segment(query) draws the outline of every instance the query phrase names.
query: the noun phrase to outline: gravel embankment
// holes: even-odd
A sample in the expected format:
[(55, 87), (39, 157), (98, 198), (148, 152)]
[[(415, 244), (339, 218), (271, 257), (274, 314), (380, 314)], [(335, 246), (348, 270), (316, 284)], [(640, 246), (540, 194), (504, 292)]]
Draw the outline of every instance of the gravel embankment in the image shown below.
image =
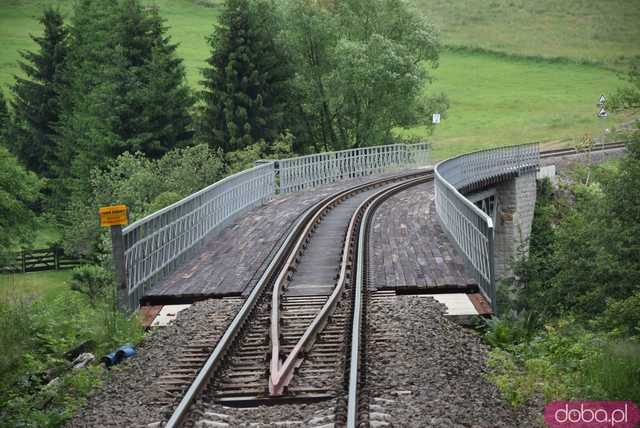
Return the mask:
[(371, 301), (367, 313), (369, 328), (367, 350), (368, 367), (367, 382), (370, 392), (369, 401), (372, 426), (415, 427), (531, 427), (542, 426), (536, 415), (542, 415), (542, 409), (530, 408), (514, 408), (500, 398), (500, 394), (496, 387), (485, 379), (488, 348), (477, 334), (456, 324), (444, 317), (442, 306), (430, 297), (406, 295)]
[(167, 369), (176, 363), (181, 354), (181, 350), (193, 340), (202, 340), (205, 330), (210, 337), (220, 337), (239, 309), (242, 302), (240, 299), (213, 299), (197, 303), (179, 313), (177, 318), (171, 325), (159, 329), (151, 334), (137, 347), (138, 355), (111, 369), (104, 384), (93, 393), (84, 407), (66, 426), (71, 427), (136, 427), (167, 419), (176, 404), (158, 404), (159, 391), (156, 382)]

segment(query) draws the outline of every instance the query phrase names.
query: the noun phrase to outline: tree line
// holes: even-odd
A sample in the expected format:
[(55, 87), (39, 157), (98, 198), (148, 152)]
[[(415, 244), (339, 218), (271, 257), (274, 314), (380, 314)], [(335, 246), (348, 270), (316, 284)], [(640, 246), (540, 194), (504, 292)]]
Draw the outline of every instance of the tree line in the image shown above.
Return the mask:
[[(6, 99), (0, 89), (0, 161), (9, 179), (2, 181), (7, 217), (0, 239), (6, 248), (26, 240), (35, 216), (45, 213), (65, 229), (65, 250), (79, 252), (79, 242), (95, 234), (95, 204), (122, 202), (122, 186), (130, 186), (129, 201), (145, 201), (146, 210), (135, 210), (138, 217), (151, 209), (176, 200), (222, 176), (250, 165), (255, 160), (395, 142), (394, 128), (419, 124), (429, 126), (429, 113), (447, 108), (446, 96), (425, 96), (429, 67), (437, 67), (439, 42), (432, 25), (400, 0), (358, 0), (309, 2), (305, 0), (227, 0), (208, 40), (210, 52), (198, 86), (192, 89), (186, 82), (184, 66), (158, 8), (146, 5), (140, 0), (79, 0), (67, 21), (57, 9), (47, 8), (39, 19), (43, 34), (32, 36), (36, 49), (21, 52), (21, 76), (17, 76)], [(135, 181), (160, 165), (170, 168), (153, 174), (179, 175), (191, 185), (173, 187), (151, 183), (145, 188)], [(200, 171), (215, 171), (196, 180), (180, 167), (178, 156), (200, 164)], [(105, 173), (113, 173), (112, 186), (98, 188)], [(78, 236), (79, 224), (87, 224), (86, 232)], [(137, 169), (132, 166), (132, 159), (138, 159)]]

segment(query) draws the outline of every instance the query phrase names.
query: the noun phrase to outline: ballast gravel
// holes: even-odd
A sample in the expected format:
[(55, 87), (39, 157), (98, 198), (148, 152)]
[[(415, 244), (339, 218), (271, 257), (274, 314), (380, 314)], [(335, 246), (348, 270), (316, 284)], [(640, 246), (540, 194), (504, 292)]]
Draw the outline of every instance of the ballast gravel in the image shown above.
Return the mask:
[(158, 400), (157, 381), (179, 358), (182, 350), (193, 340), (201, 340), (203, 330), (213, 337), (220, 337), (223, 333), (241, 306), (243, 300), (237, 299), (212, 299), (196, 303), (190, 307), (178, 313), (176, 320), (168, 326), (157, 329), (148, 335), (137, 348), (138, 355), (114, 367), (105, 374), (106, 380), (90, 397), (79, 413), (68, 423), (66, 427), (143, 427), (153, 423), (167, 420), (179, 401), (160, 404)]
[(367, 309), (368, 330), (367, 347), (367, 382), (369, 393), (369, 410), (371, 426), (416, 427), (476, 427), (480, 428), (507, 427), (533, 427), (542, 426), (542, 408), (528, 407), (515, 408), (501, 398), (498, 389), (486, 379), (488, 349), (478, 334), (451, 321), (443, 315), (444, 307), (432, 298), (413, 295), (403, 295), (372, 300)]

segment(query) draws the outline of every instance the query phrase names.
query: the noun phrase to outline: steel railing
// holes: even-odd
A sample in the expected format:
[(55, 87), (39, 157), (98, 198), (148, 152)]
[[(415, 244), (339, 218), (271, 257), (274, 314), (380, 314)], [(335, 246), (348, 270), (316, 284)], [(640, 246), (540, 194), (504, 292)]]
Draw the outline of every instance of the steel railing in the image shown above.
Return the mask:
[[(129, 309), (137, 308), (146, 288), (176, 268), (207, 235), (221, 228), (235, 216), (247, 209), (258, 205), (272, 198), (274, 194), (296, 192), (323, 184), (351, 178), (376, 174), (395, 168), (427, 165), (431, 148), (425, 143), (418, 144), (381, 146), (306, 156), (276, 161), (264, 161), (252, 168), (228, 177), (140, 220), (123, 229), (125, 278), (127, 288)], [(275, 178), (279, 174), (279, 183)]]
[(391, 169), (415, 166), (423, 166), (428, 163), (430, 155), (430, 145), (426, 143), (419, 143), (410, 145), (400, 144), (369, 147), (317, 154), (281, 160), (277, 161), (280, 180), (280, 193), (296, 192), (345, 179), (374, 175), (382, 173)]
[(144, 293), (145, 286), (150, 284), (153, 280), (169, 272), (186, 256), (188, 251), (203, 240), (209, 233), (222, 226), (231, 218), (244, 210), (269, 200), (275, 193), (275, 169), (273, 163), (266, 163), (230, 176), (207, 187), (126, 227), (123, 231), (124, 246), (125, 250), (124, 256), (130, 308), (135, 309)]
[(463, 193), (472, 190), (482, 188), (513, 177), (529, 170), (537, 170), (540, 164), (539, 144), (527, 144), (486, 150), (458, 156), (441, 162), (435, 166), (435, 195), (436, 211), (444, 228), (465, 258), (467, 269), (477, 281), (483, 295), (491, 304), (494, 312), (497, 312), (496, 297), (496, 283), (494, 262), (495, 252), (494, 236), (495, 230), (492, 218), (465, 197)]

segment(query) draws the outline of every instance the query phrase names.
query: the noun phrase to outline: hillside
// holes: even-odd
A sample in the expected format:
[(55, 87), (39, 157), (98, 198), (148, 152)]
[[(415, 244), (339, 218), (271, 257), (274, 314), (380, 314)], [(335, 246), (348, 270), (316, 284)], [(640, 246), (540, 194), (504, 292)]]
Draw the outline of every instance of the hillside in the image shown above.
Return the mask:
[[(435, 143), (438, 157), (482, 147), (533, 141), (568, 141), (586, 133), (598, 134), (628, 119), (622, 115), (612, 115), (607, 119), (596, 119), (595, 104), (600, 94), (609, 94), (622, 84), (615, 69), (621, 67), (623, 57), (640, 54), (640, 26), (640, 2), (619, 0), (605, 4), (597, 1), (573, 0), (562, 2), (546, 0), (533, 3), (522, 0), (496, 0), (488, 4), (480, 0), (453, 2), (441, 0), (413, 0), (418, 10), (428, 16), (441, 31), (443, 44), (450, 49), (443, 51), (439, 68), (433, 72), (434, 81), (426, 93), (445, 91), (451, 102), (449, 114), (432, 136), (419, 127), (401, 132), (427, 138)], [(180, 43), (178, 53), (185, 61), (189, 83), (196, 88), (200, 79), (199, 70), (208, 54), (205, 37), (210, 34), (219, 12), (219, 0), (155, 0), (170, 27), (174, 40)], [(66, 12), (70, 10), (71, 0), (11, 0), (0, 3), (0, 84), (5, 92), (17, 72), (18, 50), (33, 47), (28, 33), (38, 33), (37, 15), (45, 3), (56, 5)]]
[(539, 0), (534, 2), (526, 0), (493, 0), (489, 1), (475, 0), (452, 1), (442, 0), (413, 0), (419, 10), (432, 18), (434, 23), (441, 29), (446, 45), (479, 48), (516, 55), (552, 58), (562, 57), (577, 61), (596, 62), (611, 66), (618, 65), (622, 58), (640, 54), (640, 0), (613, 0), (605, 2), (594, 0), (567, 0), (563, 1)]

